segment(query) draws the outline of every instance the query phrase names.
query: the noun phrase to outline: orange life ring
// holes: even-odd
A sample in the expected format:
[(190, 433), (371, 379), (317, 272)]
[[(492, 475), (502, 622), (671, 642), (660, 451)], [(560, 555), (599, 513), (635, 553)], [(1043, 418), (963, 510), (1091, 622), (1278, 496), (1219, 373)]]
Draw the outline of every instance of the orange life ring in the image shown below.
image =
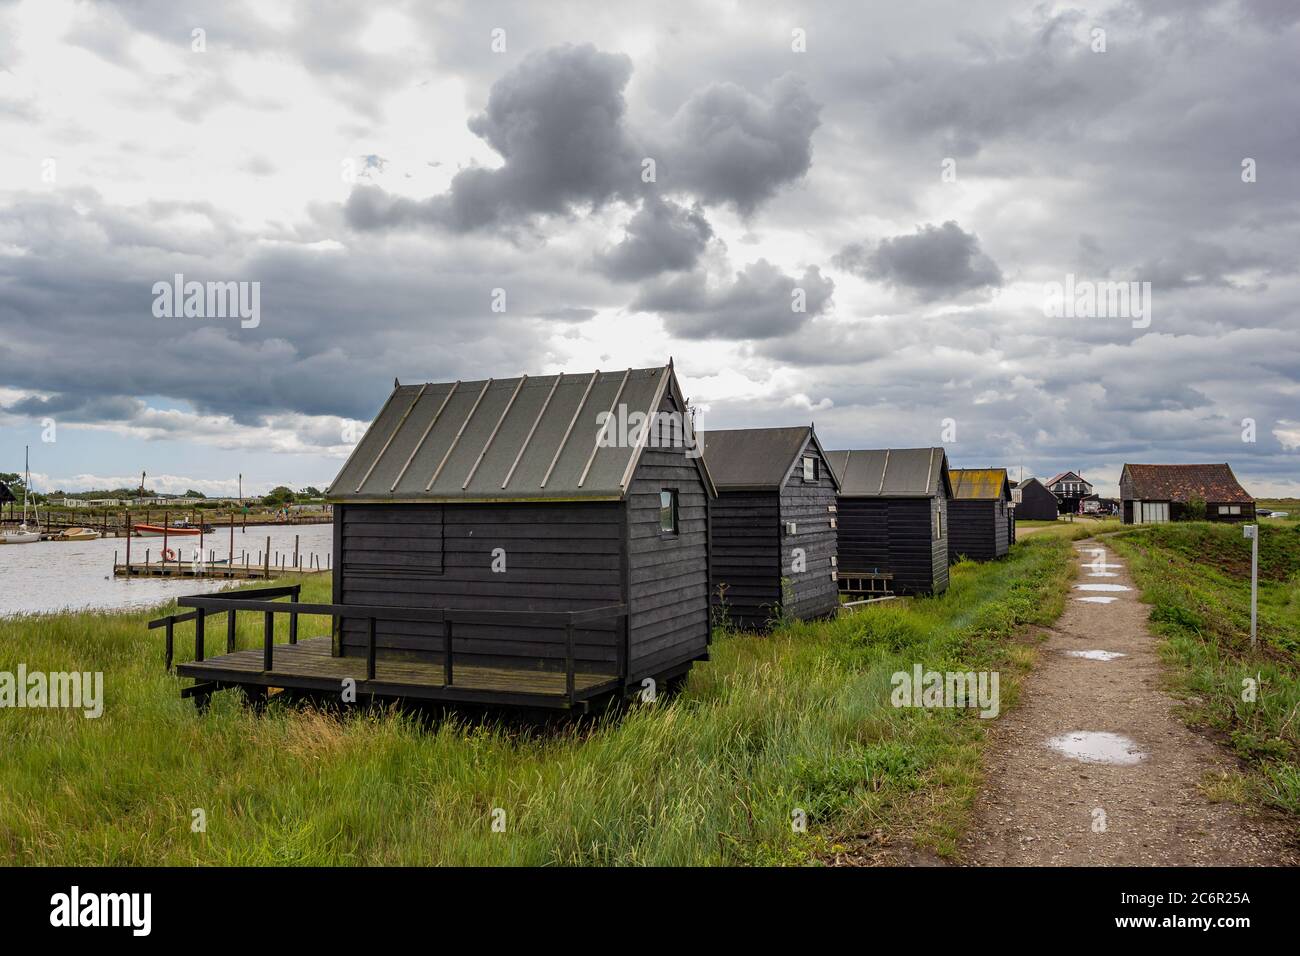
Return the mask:
[(176, 552), (171, 548), (169, 547), (164, 549), (163, 556), (165, 561), (172, 561), (176, 560)]

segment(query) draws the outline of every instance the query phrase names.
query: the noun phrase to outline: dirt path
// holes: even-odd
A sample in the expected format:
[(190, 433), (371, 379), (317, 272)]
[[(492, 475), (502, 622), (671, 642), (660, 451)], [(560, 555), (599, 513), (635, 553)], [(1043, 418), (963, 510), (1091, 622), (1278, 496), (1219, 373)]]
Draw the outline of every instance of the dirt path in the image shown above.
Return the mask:
[[(1233, 769), (1235, 760), (1210, 741), (1187, 728), (1173, 713), (1175, 701), (1161, 689), (1161, 666), (1146, 621), (1148, 613), (1123, 561), (1095, 539), (1075, 543), (1080, 568), (1067, 608), (1040, 649), (1039, 663), (1027, 680), (1019, 706), (997, 721), (986, 757), (988, 778), (978, 801), (974, 824), (961, 849), (962, 861), (970, 865), (1211, 865), (1296, 864), (1284, 824), (1226, 803), (1212, 804), (1198, 786), (1207, 774)], [(1091, 762), (1049, 748), (1048, 740), (1063, 736), (1069, 746), (1100, 743), (1110, 762)], [(1121, 735), (1125, 740), (1068, 739), (1081, 732)], [(1104, 651), (1124, 655), (1106, 661), (1069, 652)], [(1090, 590), (1097, 585), (1128, 590)]]

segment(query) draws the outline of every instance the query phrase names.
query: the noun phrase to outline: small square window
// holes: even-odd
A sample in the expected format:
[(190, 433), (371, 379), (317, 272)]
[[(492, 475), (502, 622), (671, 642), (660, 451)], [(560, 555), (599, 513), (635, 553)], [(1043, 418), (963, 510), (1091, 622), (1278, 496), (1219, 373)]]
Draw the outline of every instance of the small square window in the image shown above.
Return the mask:
[(665, 534), (677, 534), (678, 527), (677, 490), (661, 490), (660, 495), (659, 522), (659, 532)]
[(817, 465), (818, 461), (815, 457), (809, 456), (804, 456), (802, 460), (803, 480), (807, 482), (816, 482), (818, 479), (818, 470)]

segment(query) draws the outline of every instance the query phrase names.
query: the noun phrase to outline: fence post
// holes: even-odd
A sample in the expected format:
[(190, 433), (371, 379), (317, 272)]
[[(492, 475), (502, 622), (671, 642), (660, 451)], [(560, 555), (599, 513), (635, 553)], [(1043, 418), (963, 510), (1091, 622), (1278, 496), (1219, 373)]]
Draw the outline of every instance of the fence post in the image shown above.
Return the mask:
[(271, 671), (273, 668), (274, 617), (273, 612), (268, 611), (264, 613), (264, 648), (263, 671)]
[(443, 625), (444, 649), (444, 682), (445, 686), (451, 686), (453, 682), (452, 641), (452, 620), (444, 615)]
[(376, 619), (372, 616), (368, 618), (368, 635), (367, 658), (367, 680), (373, 681), (375, 677), (376, 649)]
[[(289, 624), (289, 644), (297, 644), (298, 616), (297, 610), (290, 611)], [(299, 600), (301, 585), (295, 585), (289, 597), (290, 603), (297, 603)]]
[(227, 612), (227, 653), (234, 653), (236, 646), (236, 610), (232, 609)]
[(174, 629), (175, 615), (169, 615), (166, 620), (165, 637), (165, 668), (169, 673), (173, 667), (174, 649)]
[(573, 615), (570, 611), (566, 620), (566, 631), (565, 635), (566, 647), (566, 693), (571, 706), (575, 700), (575, 685), (574, 638)]
[(204, 630), (205, 620), (203, 608), (200, 608), (195, 610), (198, 615), (195, 619), (195, 642), (196, 646), (195, 661), (204, 661)]

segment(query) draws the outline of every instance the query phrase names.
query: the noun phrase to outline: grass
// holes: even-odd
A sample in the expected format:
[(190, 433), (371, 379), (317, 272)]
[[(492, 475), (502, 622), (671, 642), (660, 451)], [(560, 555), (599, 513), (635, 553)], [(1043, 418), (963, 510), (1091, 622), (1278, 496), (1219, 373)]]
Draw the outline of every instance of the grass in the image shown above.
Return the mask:
[[(1006, 561), (954, 565), (949, 592), (938, 598), (888, 602), (828, 621), (788, 624), (770, 636), (724, 633), (715, 638), (712, 662), (696, 665), (682, 694), (599, 720), (546, 726), (450, 719), (428, 725), (395, 711), (358, 711), (342, 716), (273, 701), (264, 714), (251, 713), (230, 693), (217, 695), (205, 716), (177, 696), (181, 682), (161, 670), (161, 632), (146, 632), (145, 621), (159, 613), (65, 614), (0, 621), (0, 670), (91, 670), (105, 674), (105, 715), (92, 721), (68, 710), (0, 710), (0, 863), (81, 865), (474, 864), (776, 864), (816, 862), (861, 833), (878, 831), (950, 853), (979, 785), (984, 726), (972, 711), (897, 709), (889, 704), (890, 676), (919, 662), (933, 670), (1002, 670), (1002, 709), (1008, 709), (1033, 653), (1012, 639), (1025, 624), (1047, 624), (1061, 612), (1072, 571), (1069, 544), (1046, 534), (1016, 545)], [(325, 600), (328, 581), (305, 579), (303, 600)], [(259, 623), (249, 615), (241, 646), (256, 646)], [(807, 833), (791, 826), (796, 810), (807, 814)], [(207, 820), (204, 832), (191, 828), (199, 809)], [(178, 652), (190, 642), (187, 625), (178, 634)]]
[(1183, 715), (1190, 724), (1220, 734), (1245, 762), (1245, 784), (1253, 801), (1295, 814), (1300, 812), (1300, 528), (1283, 522), (1262, 525), (1259, 551), (1258, 650), (1252, 651), (1249, 644), (1250, 542), (1242, 537), (1241, 526), (1198, 522), (1143, 526), (1110, 539), (1117, 552), (1127, 557), (1145, 602), (1151, 603), (1151, 627), (1164, 638), (1160, 652), (1171, 667), (1174, 692), (1184, 700)]
[(1030, 537), (1054, 536), (1068, 541), (1081, 540), (1095, 535), (1112, 533), (1122, 529), (1123, 525), (1118, 518), (1096, 519), (1089, 518), (1072, 521), (1065, 520), (1055, 521), (1037, 521), (1017, 522), (1018, 529), (1033, 528), (1042, 528)]

